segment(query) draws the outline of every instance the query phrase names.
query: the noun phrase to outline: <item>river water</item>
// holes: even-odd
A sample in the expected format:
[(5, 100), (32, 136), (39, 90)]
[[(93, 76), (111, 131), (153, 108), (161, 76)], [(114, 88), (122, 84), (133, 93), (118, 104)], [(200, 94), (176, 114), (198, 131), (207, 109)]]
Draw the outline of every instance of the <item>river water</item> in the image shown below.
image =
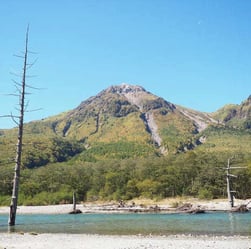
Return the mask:
[(120, 214), (85, 214), (71, 215), (67, 214), (51, 215), (40, 215), (36, 214), (28, 215), (18, 215), (16, 219), (16, 226), (9, 228), (7, 224), (8, 222), (8, 215), (0, 215), (0, 232), (6, 232), (10, 231), (17, 232), (55, 233), (77, 233), (94, 234), (117, 235), (136, 235), (140, 234), (145, 235), (162, 235), (181, 234), (204, 235), (240, 235), (251, 236), (251, 212), (245, 213), (233, 213), (215, 212), (217, 213), (193, 214), (164, 214), (158, 213), (148, 214), (136, 214), (132, 213)]

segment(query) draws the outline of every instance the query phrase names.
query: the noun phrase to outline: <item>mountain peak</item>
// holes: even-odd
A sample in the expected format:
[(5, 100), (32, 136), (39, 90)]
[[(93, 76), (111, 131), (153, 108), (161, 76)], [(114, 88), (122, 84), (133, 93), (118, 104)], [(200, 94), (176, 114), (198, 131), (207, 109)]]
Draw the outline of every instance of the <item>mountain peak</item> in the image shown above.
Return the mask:
[(251, 96), (250, 94), (247, 100), (247, 102), (251, 103)]
[(122, 84), (109, 87), (106, 91), (107, 92), (122, 94), (132, 93), (141, 92), (146, 92), (146, 91), (143, 87), (136, 85), (131, 85), (127, 83), (122, 83)]
[(145, 90), (144, 88), (138, 85), (131, 85), (127, 83), (122, 83), (122, 84), (114, 86), (112, 86), (103, 91), (102, 93), (109, 93), (116, 94), (125, 98), (132, 104), (136, 106), (142, 111), (144, 103), (148, 100), (154, 100), (158, 97)]

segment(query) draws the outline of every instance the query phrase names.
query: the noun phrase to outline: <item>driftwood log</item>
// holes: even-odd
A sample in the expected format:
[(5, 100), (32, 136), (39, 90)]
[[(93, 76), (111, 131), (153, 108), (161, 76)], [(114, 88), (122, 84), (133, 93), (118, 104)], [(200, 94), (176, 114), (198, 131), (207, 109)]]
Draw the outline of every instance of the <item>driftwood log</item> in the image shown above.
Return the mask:
[(242, 212), (240, 213), (244, 212), (248, 212), (249, 210), (247, 206), (247, 204), (242, 204), (238, 206), (231, 209), (232, 212)]
[(183, 212), (188, 211), (192, 209), (192, 204), (190, 203), (185, 203), (185, 204), (181, 206), (176, 208), (176, 212), (177, 211)]
[(183, 205), (182, 206), (177, 208), (176, 211), (184, 213), (195, 214), (200, 214), (205, 213), (205, 210), (200, 208), (200, 206), (195, 207), (194, 208), (192, 204), (188, 203), (187, 203)]
[(186, 213), (196, 214), (200, 214), (205, 213), (205, 210), (199, 208), (195, 208), (190, 210)]

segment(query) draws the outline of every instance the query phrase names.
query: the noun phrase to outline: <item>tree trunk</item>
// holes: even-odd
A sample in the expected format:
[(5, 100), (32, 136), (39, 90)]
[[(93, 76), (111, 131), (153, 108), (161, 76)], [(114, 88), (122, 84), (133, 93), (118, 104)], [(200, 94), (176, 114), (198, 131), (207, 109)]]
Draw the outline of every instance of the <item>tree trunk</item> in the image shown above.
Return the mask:
[(233, 194), (230, 188), (230, 178), (227, 174), (227, 188), (228, 200), (230, 204), (231, 209), (233, 206), (234, 208), (234, 203)]
[(15, 164), (15, 169), (13, 183), (12, 197), (11, 200), (9, 218), (9, 222), (8, 222), (10, 226), (14, 226), (15, 224), (16, 214), (18, 199), (19, 186), (20, 174), (21, 163), (22, 151), (23, 128), (24, 115), (25, 103), (25, 87), (27, 63), (28, 45), (28, 37), (29, 27), (27, 28), (26, 37), (25, 49), (24, 58), (24, 64), (23, 71), (22, 80), (19, 103), (20, 107), (19, 125), (18, 136)]
[(228, 200), (231, 208), (235, 206), (234, 205), (233, 192), (231, 191), (230, 176), (230, 159), (228, 159), (227, 172), (227, 188)]
[(77, 193), (73, 192), (73, 211), (76, 212), (76, 194)]

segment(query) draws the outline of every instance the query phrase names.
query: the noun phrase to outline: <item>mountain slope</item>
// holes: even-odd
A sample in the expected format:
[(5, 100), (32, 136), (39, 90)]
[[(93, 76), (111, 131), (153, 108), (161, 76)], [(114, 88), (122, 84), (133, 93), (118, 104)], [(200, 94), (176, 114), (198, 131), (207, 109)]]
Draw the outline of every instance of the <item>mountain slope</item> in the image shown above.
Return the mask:
[(143, 144), (147, 147), (151, 146), (153, 150), (157, 150), (161, 154), (175, 153), (184, 148), (188, 142), (191, 145), (194, 139), (194, 135), (202, 131), (211, 123), (216, 122), (213, 118), (206, 114), (175, 105), (165, 100), (146, 91), (143, 87), (126, 84), (122, 84), (117, 86), (112, 86), (100, 92), (99, 94), (84, 101), (76, 108), (64, 114), (46, 119), (41, 122), (35, 122), (29, 123), (25, 129), (31, 133), (35, 133), (47, 132), (47, 134), (56, 135), (73, 139), (84, 142), (87, 149), (98, 143), (112, 143), (120, 141), (135, 142)]
[(226, 105), (213, 114), (212, 116), (220, 122), (226, 125), (231, 126), (237, 128), (247, 129), (251, 129), (251, 95), (250, 95), (247, 100), (243, 101), (240, 105)]
[[(77, 142), (82, 149), (78, 148), (75, 152), (82, 152), (78, 160), (89, 160), (94, 161), (106, 158), (122, 158), (170, 155), (190, 150), (196, 149), (199, 145), (207, 150), (209, 141), (213, 141), (214, 146), (209, 148), (217, 150), (217, 144), (223, 144), (211, 127), (218, 127), (223, 130), (230, 126), (248, 128), (250, 124), (250, 108), (251, 96), (239, 106), (237, 105), (223, 108), (214, 114), (204, 113), (186, 108), (169, 102), (145, 90), (144, 87), (125, 84), (110, 87), (106, 89), (82, 102), (79, 106), (72, 110), (40, 121), (31, 122), (25, 125), (25, 130), (26, 138), (31, 147), (39, 140), (41, 144), (53, 144), (53, 140), (55, 136), (61, 139), (70, 141), (70, 144)], [(227, 130), (227, 138), (234, 144), (239, 144), (238, 137), (230, 135), (236, 131), (232, 130)], [(9, 136), (15, 134), (15, 128), (7, 131), (2, 131), (4, 139)], [(45, 157), (54, 158), (47, 155)], [(64, 146), (63, 142), (59, 143)], [(25, 147), (29, 148), (29, 144)], [(68, 151), (68, 147), (64, 150)], [(204, 147), (201, 145), (205, 143)]]

